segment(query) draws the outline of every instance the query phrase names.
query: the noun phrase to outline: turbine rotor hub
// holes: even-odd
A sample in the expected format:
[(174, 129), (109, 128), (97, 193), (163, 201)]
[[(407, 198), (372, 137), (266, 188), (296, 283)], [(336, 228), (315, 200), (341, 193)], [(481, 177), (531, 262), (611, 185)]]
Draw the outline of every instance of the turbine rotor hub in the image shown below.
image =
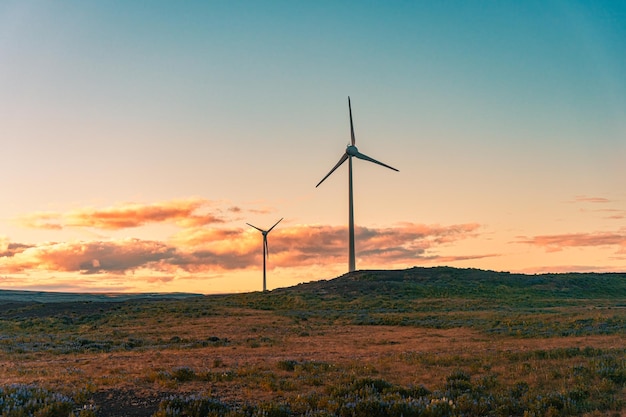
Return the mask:
[(348, 145), (346, 151), (346, 153), (350, 156), (355, 156), (359, 154), (358, 149), (356, 146), (352, 145)]

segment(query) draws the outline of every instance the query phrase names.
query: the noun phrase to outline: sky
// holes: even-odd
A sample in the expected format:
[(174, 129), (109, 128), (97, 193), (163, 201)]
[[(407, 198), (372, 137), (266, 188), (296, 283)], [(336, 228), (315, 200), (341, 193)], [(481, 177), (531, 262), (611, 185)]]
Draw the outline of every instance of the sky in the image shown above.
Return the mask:
[(0, 8), (0, 289), (93, 292), (173, 292), (220, 293), (262, 290), (262, 235), (247, 222), (264, 229), (285, 218), (268, 236), (268, 289), (339, 276), (348, 271), (348, 176), (346, 163), (315, 188), (340, 158), (350, 140), (348, 95), (351, 99), (357, 147), (362, 153), (398, 169), (399, 173), (362, 160), (354, 160), (354, 182), (357, 270), (444, 266), (529, 273), (626, 271), (626, 3), (605, 1), (325, 1), (84, 1), (2, 0)]

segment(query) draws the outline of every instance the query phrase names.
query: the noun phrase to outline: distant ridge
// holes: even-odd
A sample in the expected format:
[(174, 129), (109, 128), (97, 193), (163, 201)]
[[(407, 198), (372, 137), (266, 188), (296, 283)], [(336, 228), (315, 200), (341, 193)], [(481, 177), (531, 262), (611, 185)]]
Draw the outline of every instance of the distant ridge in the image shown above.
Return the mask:
[(58, 292), (35, 291), (15, 290), (0, 290), (0, 302), (7, 303), (7, 302), (24, 303), (22, 302), (49, 303), (82, 302), (121, 302), (133, 300), (152, 300), (179, 299), (202, 296), (202, 294), (188, 293), (80, 293)]

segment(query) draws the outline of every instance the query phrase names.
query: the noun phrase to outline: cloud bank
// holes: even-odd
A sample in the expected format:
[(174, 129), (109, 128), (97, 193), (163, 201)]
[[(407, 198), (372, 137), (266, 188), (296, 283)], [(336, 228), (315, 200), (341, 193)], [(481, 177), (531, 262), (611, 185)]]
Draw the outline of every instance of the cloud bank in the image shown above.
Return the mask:
[[(112, 273), (125, 274), (141, 269), (173, 273), (179, 270), (189, 272), (218, 271), (258, 267), (261, 261), (262, 242), (259, 232), (241, 229), (198, 229), (181, 232), (175, 236), (171, 242), (154, 241), (131, 238), (127, 239), (66, 242), (48, 242), (32, 245), (8, 243), (0, 254), (0, 273), (23, 273), (36, 270), (42, 271), (73, 272), (84, 274)], [(428, 260), (437, 258), (425, 256), (425, 252), (438, 244), (472, 237), (478, 225), (456, 225), (448, 227), (407, 224), (401, 227), (380, 229), (357, 228), (359, 257), (366, 257), (370, 263), (411, 263), (421, 259)], [(276, 230), (270, 235), (269, 244), (271, 267), (295, 267), (341, 263), (345, 262), (347, 231), (345, 227), (300, 225)], [(471, 257), (459, 257), (456, 259), (468, 259)]]
[[(93, 228), (105, 230), (131, 229), (155, 223), (175, 224), (180, 228), (178, 232), (161, 240), (136, 238), (51, 242), (28, 244), (4, 240), (0, 246), (0, 274), (26, 274), (36, 271), (73, 273), (88, 275), (151, 273), (155, 276), (166, 274), (215, 272), (258, 268), (262, 260), (262, 237), (255, 229), (242, 227), (227, 227), (228, 216), (239, 215), (243, 209), (233, 206), (223, 209), (210, 201), (202, 199), (187, 199), (148, 204), (130, 203), (102, 209), (84, 208), (63, 213), (35, 213), (23, 216), (20, 220), (23, 225), (38, 229)], [(438, 257), (435, 248), (476, 236), (481, 225), (475, 223), (446, 226), (407, 223), (385, 228), (357, 228), (357, 257), (366, 258), (369, 265), (408, 265), (441, 259), (452, 260), (463, 260), (492, 255)], [(272, 232), (269, 239), (270, 267), (295, 268), (316, 265), (342, 264), (346, 262), (347, 230), (345, 226), (314, 225), (289, 225), (285, 222)]]

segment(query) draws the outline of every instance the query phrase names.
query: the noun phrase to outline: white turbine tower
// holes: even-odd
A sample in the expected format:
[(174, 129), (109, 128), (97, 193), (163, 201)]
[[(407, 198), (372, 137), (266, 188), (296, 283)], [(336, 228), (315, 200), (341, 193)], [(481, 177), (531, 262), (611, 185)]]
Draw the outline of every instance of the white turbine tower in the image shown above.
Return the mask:
[(399, 170), (376, 160), (359, 152), (355, 144), (355, 137), (352, 118), (350, 98), (349, 96), (348, 98), (351, 134), (351, 142), (347, 147), (345, 152), (341, 157), (338, 162), (330, 171), (316, 186), (317, 187), (327, 178), (340, 166), (348, 159), (349, 166), (349, 237), (349, 272), (356, 270), (355, 251), (354, 220), (353, 201), (352, 159), (352, 157), (368, 161), (385, 167), (397, 171)]
[(249, 223), (246, 224), (256, 229), (262, 233), (263, 239), (263, 292), (267, 291), (266, 290), (266, 259), (269, 255), (268, 245), (267, 240), (267, 236), (278, 223), (284, 219), (282, 218), (275, 223), (272, 227), (267, 230), (263, 230)]

